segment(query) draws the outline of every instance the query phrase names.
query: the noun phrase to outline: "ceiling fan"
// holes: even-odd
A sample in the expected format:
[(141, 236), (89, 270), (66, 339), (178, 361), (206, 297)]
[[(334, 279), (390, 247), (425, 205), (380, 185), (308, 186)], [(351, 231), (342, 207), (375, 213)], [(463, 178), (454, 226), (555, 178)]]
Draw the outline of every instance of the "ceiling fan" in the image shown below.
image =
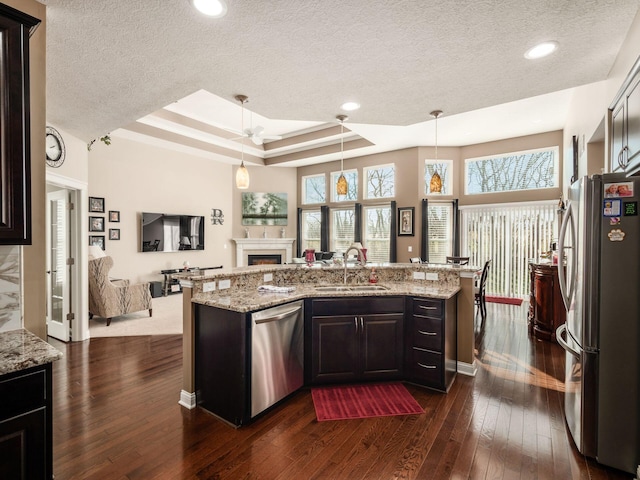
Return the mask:
[[(259, 145), (263, 145), (264, 140), (278, 140), (282, 139), (282, 135), (264, 135), (264, 127), (258, 125), (254, 127), (244, 128), (242, 132), (242, 137), (237, 138), (247, 138), (251, 139), (254, 144)], [(248, 102), (248, 97), (244, 95), (236, 95), (234, 98), (241, 103), (244, 109), (244, 104)]]

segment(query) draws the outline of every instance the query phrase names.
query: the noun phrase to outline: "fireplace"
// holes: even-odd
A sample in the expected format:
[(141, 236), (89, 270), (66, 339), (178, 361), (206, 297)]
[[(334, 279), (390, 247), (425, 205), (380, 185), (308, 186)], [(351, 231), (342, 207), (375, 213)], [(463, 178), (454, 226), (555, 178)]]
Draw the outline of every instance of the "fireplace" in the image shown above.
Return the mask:
[(280, 255), (280, 260), (272, 263), (292, 263), (293, 251), (293, 244), (296, 239), (288, 238), (234, 238), (236, 245), (236, 267), (242, 267), (250, 264), (248, 260), (249, 255), (263, 256)]
[(248, 265), (274, 265), (282, 263), (282, 256), (279, 254), (248, 254)]

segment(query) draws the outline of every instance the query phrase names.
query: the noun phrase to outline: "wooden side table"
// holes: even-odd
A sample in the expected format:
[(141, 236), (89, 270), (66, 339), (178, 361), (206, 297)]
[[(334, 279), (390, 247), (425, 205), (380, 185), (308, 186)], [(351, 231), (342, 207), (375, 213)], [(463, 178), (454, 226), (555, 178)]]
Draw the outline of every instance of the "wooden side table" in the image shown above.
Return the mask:
[(528, 317), (529, 333), (538, 338), (550, 341), (555, 341), (556, 328), (565, 322), (566, 313), (561, 294), (558, 277), (558, 265), (549, 263), (529, 263), (530, 283), (530, 303)]

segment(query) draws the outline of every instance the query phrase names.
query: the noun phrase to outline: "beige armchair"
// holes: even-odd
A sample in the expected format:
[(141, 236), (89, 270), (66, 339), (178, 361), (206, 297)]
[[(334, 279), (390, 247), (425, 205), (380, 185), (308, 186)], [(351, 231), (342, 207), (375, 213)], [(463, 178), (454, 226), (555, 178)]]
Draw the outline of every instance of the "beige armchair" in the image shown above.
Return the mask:
[(89, 260), (89, 315), (92, 319), (94, 315), (107, 318), (107, 326), (109, 326), (113, 317), (148, 309), (150, 318), (152, 314), (152, 299), (148, 283), (130, 285), (128, 280), (110, 280), (109, 271), (113, 265), (112, 257), (106, 256)]

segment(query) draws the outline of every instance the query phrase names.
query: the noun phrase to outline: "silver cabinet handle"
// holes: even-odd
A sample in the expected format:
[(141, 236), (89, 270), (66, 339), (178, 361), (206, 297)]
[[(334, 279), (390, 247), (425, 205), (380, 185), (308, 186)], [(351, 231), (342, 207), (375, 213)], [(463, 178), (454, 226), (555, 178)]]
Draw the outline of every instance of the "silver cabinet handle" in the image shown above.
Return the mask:
[(355, 328), (356, 330), (356, 335), (358, 332), (358, 318), (356, 317), (354, 317)]
[(621, 170), (625, 171), (627, 166), (628, 166), (628, 146), (624, 146), (621, 150), (618, 155), (618, 165), (623, 169)]
[(418, 333), (424, 335), (431, 336), (435, 336), (438, 334), (435, 332), (428, 332), (420, 330), (418, 330)]
[(425, 365), (419, 362), (417, 364), (421, 367), (427, 369), (436, 369), (437, 367), (433, 365)]
[(420, 305), (419, 304), (419, 308), (427, 310), (437, 310), (437, 307), (428, 307)]
[(364, 332), (364, 322), (363, 317), (360, 317), (360, 320), (361, 332)]

